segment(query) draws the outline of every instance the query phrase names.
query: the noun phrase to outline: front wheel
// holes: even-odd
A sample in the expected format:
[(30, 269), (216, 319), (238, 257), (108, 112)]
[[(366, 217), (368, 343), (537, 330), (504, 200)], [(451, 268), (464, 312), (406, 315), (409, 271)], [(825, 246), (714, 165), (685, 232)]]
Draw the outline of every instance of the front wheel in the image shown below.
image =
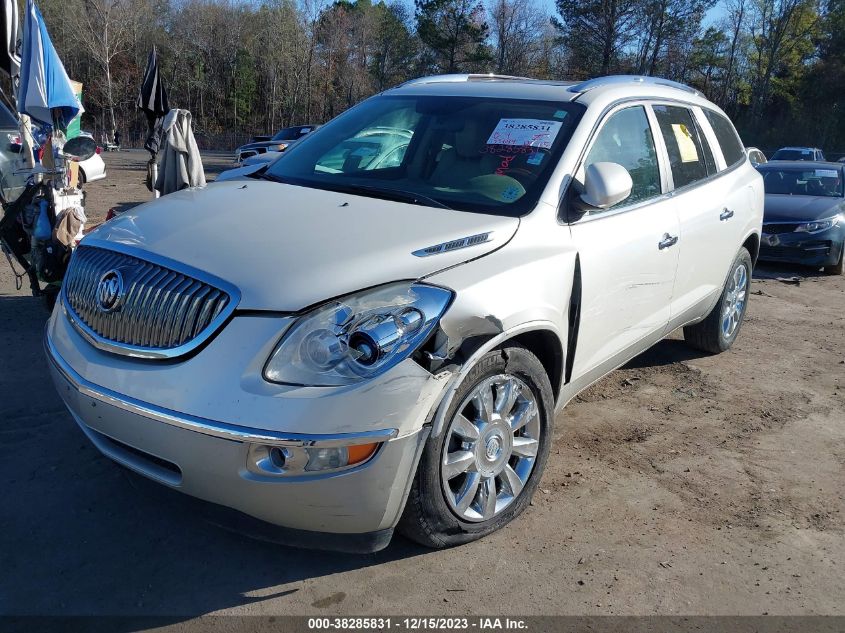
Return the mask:
[(541, 477), (549, 451), (553, 422), (553, 397), (550, 383), (542, 365), (530, 351), (518, 345), (512, 345), (487, 353), (470, 371), (459, 388), (447, 413), (443, 432), (428, 439), (398, 528), (405, 536), (428, 547), (442, 548), (476, 540), (501, 528), (521, 513), (529, 503)]
[(703, 321), (683, 328), (685, 341), (692, 347), (715, 354), (728, 350), (733, 344), (738, 334), (743, 321), (749, 297), (752, 268), (752, 261), (749, 252), (743, 246), (740, 250), (731, 266), (731, 271), (726, 281), (720, 298), (716, 305)]

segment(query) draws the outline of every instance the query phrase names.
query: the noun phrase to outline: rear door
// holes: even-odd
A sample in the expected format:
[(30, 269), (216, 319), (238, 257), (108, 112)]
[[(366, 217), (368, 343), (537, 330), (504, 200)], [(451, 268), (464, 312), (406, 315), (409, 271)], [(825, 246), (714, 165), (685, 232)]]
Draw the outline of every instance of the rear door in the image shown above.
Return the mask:
[(741, 227), (737, 215), (737, 208), (747, 206), (747, 202), (736, 196), (734, 179), (728, 174), (718, 175), (725, 168), (721, 153), (715, 154), (696, 109), (690, 106), (674, 104), (655, 104), (653, 108), (670, 168), (672, 194), (680, 223), (679, 260), (673, 295), (670, 327), (674, 328), (694, 316), (699, 316), (712, 302), (714, 294), (720, 291), (738, 248), (734, 228)]
[(652, 118), (645, 104), (625, 104), (608, 113), (597, 131), (575, 176), (576, 182), (583, 184), (586, 167), (595, 162), (607, 161), (621, 164), (630, 172), (634, 187), (628, 199), (609, 209), (594, 209), (582, 215), (571, 218), (571, 232), (578, 249), (582, 278), (582, 299), (579, 331), (572, 375), (601, 374), (662, 337), (668, 324), (670, 303), (677, 264), (679, 224), (673, 201), (668, 195), (664, 170), (659, 163)]

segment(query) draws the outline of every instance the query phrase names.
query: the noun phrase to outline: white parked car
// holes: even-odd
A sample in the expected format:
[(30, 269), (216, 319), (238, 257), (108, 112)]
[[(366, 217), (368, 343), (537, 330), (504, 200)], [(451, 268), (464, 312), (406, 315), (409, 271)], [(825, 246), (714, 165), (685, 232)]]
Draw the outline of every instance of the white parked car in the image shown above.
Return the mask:
[(263, 153), (253, 155), (243, 160), (239, 166), (223, 171), (216, 177), (215, 182), (221, 182), (236, 179), (241, 179), (256, 173), (264, 169), (271, 163), (281, 156), (284, 152), (272, 151), (268, 151)]
[[(181, 191), (129, 211), (86, 236), (75, 253), (45, 338), (56, 387), (82, 430), (103, 454), (160, 483), (275, 526), (290, 543), (359, 551), (384, 548), (396, 528), (429, 547), (465, 543), (499, 529), (527, 508), (549, 456), (555, 413), (583, 389), (681, 326), (690, 345), (714, 354), (731, 348), (742, 324), (761, 233), (763, 185), (731, 123), (717, 107), (691, 88), (652, 78), (610, 77), (574, 84), (503, 77), (463, 75), (418, 79), (366, 100), (291, 148), (258, 177)], [(389, 126), (408, 132), (400, 156), (386, 160), (402, 143), (362, 142), (368, 131)]]
[(106, 176), (106, 168), (104, 162), (98, 151), (88, 159), (79, 162), (80, 174), (80, 182), (83, 183), (104, 179)]
[[(89, 158), (83, 161), (79, 161), (79, 178), (81, 184), (106, 178), (106, 169), (105, 164), (100, 154), (101, 149), (98, 147), (96, 152)], [(79, 136), (84, 136), (93, 139), (93, 134), (87, 131), (81, 131)]]

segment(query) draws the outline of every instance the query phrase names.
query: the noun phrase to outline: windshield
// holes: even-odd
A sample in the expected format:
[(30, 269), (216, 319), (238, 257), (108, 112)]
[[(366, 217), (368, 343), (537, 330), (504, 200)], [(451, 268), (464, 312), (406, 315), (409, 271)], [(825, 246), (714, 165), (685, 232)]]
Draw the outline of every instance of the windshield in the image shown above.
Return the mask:
[(311, 131), (312, 127), (302, 127), (298, 126), (296, 127), (284, 128), (274, 135), (271, 140), (276, 141), (295, 140)]
[(795, 169), (767, 169), (763, 171), (765, 194), (797, 195), (825, 197), (843, 197), (843, 184), (842, 171), (835, 168), (830, 169), (811, 169), (807, 170)]
[(803, 160), (810, 161), (815, 160), (814, 152), (810, 149), (780, 149), (772, 156), (772, 160)]
[(536, 203), (583, 110), (583, 106), (567, 103), (481, 98), (431, 96), (378, 96), (370, 99), (343, 114), (293, 147), (269, 168), (264, 177), (292, 184), (468, 211), (517, 216), (528, 213)]

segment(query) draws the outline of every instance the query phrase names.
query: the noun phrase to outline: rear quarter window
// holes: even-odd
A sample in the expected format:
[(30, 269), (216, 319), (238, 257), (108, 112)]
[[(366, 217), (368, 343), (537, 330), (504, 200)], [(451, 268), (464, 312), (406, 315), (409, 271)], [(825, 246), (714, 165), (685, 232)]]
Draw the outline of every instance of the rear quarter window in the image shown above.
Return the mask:
[(704, 112), (715, 134), (717, 140), (721, 148), (727, 166), (732, 166), (743, 160), (745, 156), (741, 142), (731, 122), (725, 117), (713, 111), (704, 109)]

